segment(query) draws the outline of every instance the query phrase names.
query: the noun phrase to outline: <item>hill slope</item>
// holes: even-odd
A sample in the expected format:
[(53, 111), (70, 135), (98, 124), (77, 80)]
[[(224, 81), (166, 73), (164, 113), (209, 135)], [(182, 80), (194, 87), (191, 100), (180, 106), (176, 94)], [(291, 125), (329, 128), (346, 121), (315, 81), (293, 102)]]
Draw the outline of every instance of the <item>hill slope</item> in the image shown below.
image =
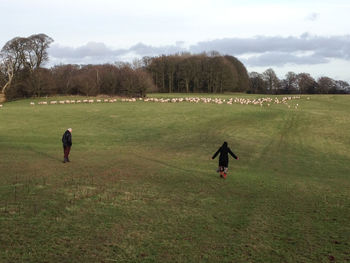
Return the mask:
[[(201, 262), (349, 262), (350, 210), (350, 96), (311, 96), (309, 101), (304, 95), (300, 100), (291, 100), (288, 105), (274, 104), (261, 106), (237, 104), (189, 103), (122, 102), (93, 104), (41, 105), (29, 106), (30, 100), (6, 103), (0, 112), (0, 261), (9, 262)], [(216, 172), (218, 160), (209, 159), (225, 140), (241, 160), (230, 160), (229, 172), (227, 180), (220, 179)], [(73, 127), (73, 145), (70, 158), (72, 163), (63, 164), (61, 137), (67, 127)], [(253, 98), (253, 96), (235, 94), (220, 96), (226, 99), (233, 97)], [(170, 95), (179, 98), (182, 94)]]

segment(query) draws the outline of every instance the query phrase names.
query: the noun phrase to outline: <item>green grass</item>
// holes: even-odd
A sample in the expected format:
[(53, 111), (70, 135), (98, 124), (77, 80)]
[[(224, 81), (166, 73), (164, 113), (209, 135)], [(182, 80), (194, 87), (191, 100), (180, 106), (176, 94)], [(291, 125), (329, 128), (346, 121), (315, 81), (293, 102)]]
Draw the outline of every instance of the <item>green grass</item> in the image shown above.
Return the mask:
[[(0, 262), (350, 262), (350, 96), (332, 96), (320, 95), (293, 101), (291, 105), (299, 104), (299, 109), (276, 104), (269, 107), (236, 104), (232, 105), (177, 103), (155, 103), (151, 102), (61, 105), (29, 105), (30, 99), (6, 103), (0, 111)], [(241, 160), (230, 160), (228, 179), (222, 180), (215, 171), (218, 160), (210, 160), (211, 156), (225, 140)], [(61, 136), (68, 127), (73, 127), (73, 145), (70, 157), (71, 163), (63, 164)], [(214, 96), (223, 98), (236, 97), (254, 98), (260, 95), (231, 94)], [(152, 94), (158, 97), (187, 97), (185, 94)]]

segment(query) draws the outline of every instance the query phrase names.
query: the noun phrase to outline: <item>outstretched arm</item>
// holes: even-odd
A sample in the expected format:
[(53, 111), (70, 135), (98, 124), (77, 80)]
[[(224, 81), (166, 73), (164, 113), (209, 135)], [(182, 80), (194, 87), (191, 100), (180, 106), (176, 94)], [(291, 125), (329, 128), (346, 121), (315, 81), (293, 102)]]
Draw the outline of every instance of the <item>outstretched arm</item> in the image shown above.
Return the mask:
[(215, 159), (219, 152), (220, 152), (221, 148), (221, 146), (213, 156), (212, 159)]
[(229, 147), (228, 151), (231, 156), (236, 159), (239, 159), (231, 150)]

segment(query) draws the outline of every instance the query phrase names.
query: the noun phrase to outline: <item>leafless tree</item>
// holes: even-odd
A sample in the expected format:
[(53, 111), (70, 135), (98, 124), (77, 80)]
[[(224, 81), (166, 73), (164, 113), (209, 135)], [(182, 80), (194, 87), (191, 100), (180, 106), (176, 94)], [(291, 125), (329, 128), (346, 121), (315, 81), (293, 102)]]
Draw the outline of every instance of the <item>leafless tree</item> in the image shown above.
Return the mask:
[(286, 85), (285, 89), (286, 93), (294, 93), (299, 89), (298, 84), (297, 78), (297, 74), (293, 72), (288, 72), (285, 76), (285, 81)]
[(277, 76), (273, 69), (269, 68), (264, 72), (263, 73), (264, 80), (266, 81), (267, 87), (269, 93), (276, 94), (278, 90), (280, 85), (280, 81)]
[(323, 94), (330, 93), (334, 93), (334, 92), (336, 89), (336, 85), (335, 80), (332, 79), (328, 77), (320, 77), (317, 82), (318, 84), (318, 92)]
[(308, 73), (299, 73), (297, 76), (298, 81), (299, 93), (307, 93), (312, 94), (316, 92), (317, 84), (314, 78)]
[(44, 34), (38, 34), (34, 35), (31, 35), (28, 39), (28, 46), (27, 50), (28, 54), (28, 59), (32, 68), (35, 69), (40, 68), (40, 66), (47, 62), (49, 58), (48, 57), (47, 49), (48, 49), (50, 45), (53, 41), (53, 39)]
[[(25, 82), (29, 83), (34, 89), (34, 94), (38, 83), (40, 82), (36, 77), (42, 74), (34, 74), (34, 71), (40, 68), (41, 65), (48, 61), (48, 55), (47, 50), (49, 46), (53, 41), (53, 39), (44, 34), (36, 34), (38, 35), (33, 35), (27, 38), (23, 37), (16, 37), (6, 43), (1, 50), (0, 56), (3, 67), (6, 74), (6, 80), (4, 85), (1, 90), (3, 94), (11, 87), (15, 80), (21, 76), (21, 78), (26, 78)], [(28, 72), (25, 74), (20, 74), (24, 72)]]
[(14, 66), (12, 61), (10, 57), (9, 59), (3, 60), (1, 64), (1, 70), (3, 74), (5, 82), (4, 80), (4, 84), (5, 83), (1, 90), (1, 94), (5, 94), (6, 89), (11, 85), (13, 79), (14, 73)]

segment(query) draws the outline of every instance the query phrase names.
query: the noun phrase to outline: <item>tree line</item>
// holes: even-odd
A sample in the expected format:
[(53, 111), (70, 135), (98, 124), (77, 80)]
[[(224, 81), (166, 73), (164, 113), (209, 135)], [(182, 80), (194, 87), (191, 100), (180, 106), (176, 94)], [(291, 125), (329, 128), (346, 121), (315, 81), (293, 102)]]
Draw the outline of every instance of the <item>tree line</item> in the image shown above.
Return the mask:
[(270, 68), (262, 73), (253, 72), (249, 73), (250, 85), (249, 90), (248, 88), (247, 93), (279, 94), (350, 94), (350, 86), (348, 82), (340, 80), (335, 80), (331, 78), (325, 76), (321, 77), (316, 80), (308, 73), (301, 73), (297, 74), (293, 72), (289, 72), (286, 74), (284, 79), (279, 79), (273, 69)]
[(249, 87), (249, 77), (245, 66), (236, 58), (232, 56), (223, 56), (216, 52), (193, 55), (186, 53), (171, 55), (163, 55), (158, 57), (148, 58), (150, 57), (143, 58), (143, 64), (145, 68), (151, 75), (157, 91), (170, 93), (174, 92), (191, 93), (199, 92), (212, 93), (237, 92), (245, 92)]
[(100, 94), (124, 96), (135, 97), (145, 96), (146, 90), (153, 91), (154, 87), (152, 80), (148, 73), (141, 67), (136, 67), (129, 63), (121, 63), (98, 65), (59, 65), (49, 68), (42, 67), (48, 60), (48, 55), (47, 50), (53, 39), (44, 34), (39, 34), (28, 37), (17, 37), (7, 42), (1, 51), (0, 70), (0, 77), (1, 95), (9, 100), (26, 97), (37, 97), (61, 94), (68, 95), (78, 95), (95, 96)]
[(300, 73), (288, 72), (284, 79), (279, 79), (273, 69), (268, 69), (262, 73), (253, 72), (248, 73), (245, 67), (237, 58), (227, 55), (222, 55), (215, 51), (194, 55), (186, 53), (153, 57), (145, 57), (132, 63), (117, 62), (113, 64), (93, 65), (57, 65), (50, 68), (42, 67), (49, 60), (47, 51), (53, 39), (44, 34), (37, 34), (27, 37), (16, 37), (6, 43), (0, 53), (0, 78), (1, 96), (9, 100), (17, 98), (46, 96), (59, 94), (95, 96), (100, 94), (124, 96), (145, 96), (147, 92), (157, 92), (170, 93), (174, 92), (189, 93), (213, 93), (236, 92), (275, 94), (301, 94), (350, 93), (349, 83), (339, 80), (334, 80), (328, 77), (322, 77), (316, 80), (309, 73)]

